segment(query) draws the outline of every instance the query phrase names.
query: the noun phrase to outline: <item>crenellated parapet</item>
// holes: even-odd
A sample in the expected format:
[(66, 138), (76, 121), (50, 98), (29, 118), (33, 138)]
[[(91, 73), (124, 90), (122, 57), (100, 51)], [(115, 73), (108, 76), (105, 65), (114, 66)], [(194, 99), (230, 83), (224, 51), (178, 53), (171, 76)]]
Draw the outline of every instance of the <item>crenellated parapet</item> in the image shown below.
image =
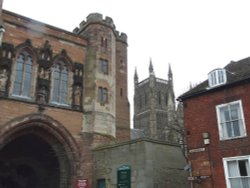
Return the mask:
[(79, 27), (76, 27), (73, 31), (73, 33), (77, 34), (81, 34), (90, 24), (100, 24), (104, 26), (106, 26), (112, 29), (116, 37), (119, 41), (127, 43), (127, 35), (125, 33), (117, 31), (114, 23), (112, 18), (107, 16), (103, 20), (103, 15), (99, 13), (92, 13), (87, 16), (87, 20), (85, 21), (84, 19), (79, 25)]
[(127, 35), (124, 33), (123, 32), (119, 33), (119, 31), (115, 31), (116, 36), (117, 40), (121, 41), (122, 42), (127, 43)]

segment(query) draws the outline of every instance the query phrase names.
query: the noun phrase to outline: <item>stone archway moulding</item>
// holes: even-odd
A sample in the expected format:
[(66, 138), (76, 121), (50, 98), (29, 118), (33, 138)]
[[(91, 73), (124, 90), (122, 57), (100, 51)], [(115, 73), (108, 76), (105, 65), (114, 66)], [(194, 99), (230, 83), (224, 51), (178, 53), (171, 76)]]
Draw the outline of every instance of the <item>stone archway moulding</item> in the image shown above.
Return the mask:
[(28, 130), (32, 130), (32, 127), (41, 129), (42, 130), (46, 132), (54, 138), (59, 142), (67, 153), (71, 168), (71, 171), (73, 176), (71, 179), (71, 184), (72, 186), (74, 180), (77, 175), (77, 168), (80, 157), (80, 154), (78, 146), (75, 140), (69, 131), (59, 122), (51, 117), (50, 116), (38, 113), (34, 113), (36, 114), (31, 114), (19, 117), (12, 120), (6, 123), (2, 126), (0, 128), (0, 150), (8, 143), (26, 132), (31, 132)]

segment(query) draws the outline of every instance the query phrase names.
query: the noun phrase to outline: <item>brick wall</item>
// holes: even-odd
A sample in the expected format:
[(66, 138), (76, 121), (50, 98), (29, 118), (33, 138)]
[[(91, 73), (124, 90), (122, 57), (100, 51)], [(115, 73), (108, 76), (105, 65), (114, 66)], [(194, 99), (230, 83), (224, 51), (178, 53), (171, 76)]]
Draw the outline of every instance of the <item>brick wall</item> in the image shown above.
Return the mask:
[(127, 80), (128, 74), (127, 69), (128, 71), (127, 54), (127, 44), (123, 42), (117, 40), (116, 45), (116, 96), (116, 137), (121, 140), (129, 140), (130, 138), (130, 105), (128, 99), (128, 89)]
[[(203, 181), (200, 186), (203, 188), (218, 187), (222, 188), (226, 187), (224, 173), (222, 158), (243, 155), (250, 155), (250, 150), (249, 139), (248, 137), (236, 139), (221, 141), (219, 140), (219, 136), (216, 112), (216, 105), (232, 102), (238, 100), (242, 100), (243, 109), (246, 127), (247, 135), (250, 135), (250, 130), (248, 125), (250, 124), (250, 116), (248, 112), (250, 111), (250, 102), (248, 93), (250, 92), (250, 84), (245, 84), (218, 90), (184, 100), (184, 121), (187, 137), (188, 151), (189, 149), (188, 157), (192, 164), (193, 172), (194, 176), (211, 176), (213, 177)], [(203, 138), (202, 133), (207, 132), (210, 134), (210, 144), (206, 145), (203, 142)], [(192, 152), (192, 149), (204, 148), (204, 151)]]
[[(112, 24), (109, 17), (106, 21), (111, 27), (105, 27), (101, 24), (96, 24), (87, 32), (88, 36), (68, 32), (54, 27), (4, 10), (2, 16), (4, 23), (6, 32), (4, 34), (3, 42), (13, 47), (14, 53), (9, 62), (14, 65), (16, 49), (21, 45), (25, 45), (28, 38), (29, 44), (34, 52), (35, 56), (39, 56), (39, 52), (44, 46), (47, 41), (50, 46), (52, 51), (52, 59), (64, 52), (65, 52), (71, 64), (85, 66), (84, 73), (84, 79), (80, 81), (84, 90), (83, 96), (85, 100), (81, 103), (85, 110), (75, 109), (71, 105), (67, 106), (58, 106), (47, 101), (42, 107), (36, 100), (37, 83), (35, 77), (32, 82), (32, 95), (30, 99), (12, 97), (10, 85), (13, 85), (14, 77), (10, 77), (13, 73), (11, 69), (12, 65), (6, 65), (6, 62), (0, 61), (0, 69), (3, 65), (9, 70), (9, 82), (4, 93), (0, 95), (0, 135), (6, 132), (9, 134), (17, 132), (10, 130), (14, 127), (19, 130), (23, 127), (22, 134), (32, 123), (35, 127), (44, 126), (43, 135), (47, 130), (47, 134), (58, 139), (57, 143), (61, 143), (66, 151), (73, 169), (71, 180), (82, 179), (88, 179), (91, 188), (93, 172), (93, 157), (92, 149), (99, 145), (112, 142), (116, 142), (115, 135), (122, 139), (129, 139), (129, 106), (127, 96), (127, 44), (124, 42), (117, 42), (116, 48), (116, 32), (112, 29)], [(104, 107), (99, 104), (92, 108), (93, 101), (96, 102), (96, 84), (103, 85), (109, 89), (110, 103)], [(100, 57), (103, 57), (112, 63), (109, 68), (110, 75), (100, 75), (97, 71), (97, 62)], [(108, 126), (112, 128), (112, 132), (104, 128), (107, 134), (102, 134), (100, 130), (96, 128), (96, 132), (83, 132), (86, 126), (90, 127), (99, 123), (97, 128), (103, 125), (106, 117)], [(110, 42), (109, 48), (105, 51), (100, 47), (99, 40), (102, 35), (106, 36)], [(91, 122), (86, 117), (92, 118), (91, 114), (99, 114), (100, 111), (105, 118), (99, 118), (99, 122), (95, 121)], [(71, 79), (75, 79), (74, 65), (69, 68)], [(4, 143), (2, 147), (10, 140), (6, 136), (0, 138), (0, 143)], [(119, 63), (121, 59), (124, 63), (125, 67), (121, 71)], [(31, 74), (37, 76), (38, 66), (36, 64), (35, 73)], [(120, 97), (120, 88), (122, 88), (123, 95)], [(91, 51), (89, 46), (92, 41), (93, 45)], [(101, 36), (96, 37), (96, 31)], [(116, 99), (118, 92), (119, 90), (119, 99)], [(119, 81), (115, 85), (115, 79)], [(71, 87), (72, 93), (75, 87)], [(84, 116), (88, 113), (91, 116)], [(73, 96), (69, 96), (71, 101)], [(117, 125), (117, 132), (115, 133), (116, 127)], [(48, 137), (45, 135), (44, 140)], [(109, 118), (113, 118), (111, 122)], [(26, 126), (22, 124), (30, 124)], [(110, 122), (114, 123), (111, 126)], [(14, 135), (13, 139), (17, 138)], [(115, 55), (119, 52), (118, 56)]]
[[(75, 148), (74, 150), (75, 154), (68, 154), (69, 156), (74, 155), (78, 157), (74, 159), (72, 157), (72, 164), (75, 170), (71, 178), (73, 182), (78, 178), (88, 178), (91, 186), (92, 171), (91, 166), (92, 166), (91, 153), (89, 142), (82, 138), (81, 132), (83, 125), (83, 115), (81, 111), (72, 110), (71, 106), (67, 107), (54, 106), (49, 103), (44, 105), (44, 110), (39, 112), (39, 106), (35, 100), (35, 92), (29, 101), (19, 98), (13, 98), (8, 87), (8, 96), (0, 98), (0, 126), (1, 132), (19, 124), (20, 117), (32, 117), (32, 115), (39, 114), (49, 117), (62, 126), (62, 130), (65, 130), (64, 135), (62, 138), (58, 136), (58, 139), (65, 139), (58, 142), (68, 144), (72, 142)], [(72, 63), (84, 64), (85, 60), (87, 41), (83, 38), (76, 35), (42, 23), (15, 14), (7, 11), (3, 11), (3, 19), (6, 31), (4, 34), (3, 42), (11, 44), (16, 48), (18, 46), (25, 43), (28, 38), (31, 42), (32, 48), (38, 53), (40, 49), (44, 46), (45, 42), (48, 40), (52, 50), (53, 57), (65, 50)], [(50, 130), (49, 125), (47, 129), (48, 134), (60, 135), (56, 131)], [(40, 120), (36, 120), (32, 123), (36, 126)], [(74, 140), (70, 141), (70, 137), (74, 138)], [(16, 62), (13, 57), (13, 62)], [(85, 159), (89, 160), (82, 160)]]

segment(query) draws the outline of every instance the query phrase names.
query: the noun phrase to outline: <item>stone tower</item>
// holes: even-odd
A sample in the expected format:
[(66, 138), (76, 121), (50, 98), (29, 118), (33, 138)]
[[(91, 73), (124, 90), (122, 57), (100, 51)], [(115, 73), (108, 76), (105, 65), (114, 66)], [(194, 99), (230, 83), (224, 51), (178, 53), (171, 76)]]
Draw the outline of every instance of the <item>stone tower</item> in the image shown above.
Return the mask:
[[(94, 133), (115, 137), (121, 139), (121, 140), (129, 138), (130, 127), (129, 122), (129, 106), (127, 94), (127, 38), (126, 34), (116, 31), (112, 18), (106, 17), (104, 20), (101, 14), (97, 13), (88, 15), (86, 23), (84, 20), (80, 25), (81, 26), (73, 31), (78, 35), (82, 36), (88, 40), (88, 44), (85, 68), (85, 81), (84, 104), (84, 108), (85, 112), (83, 120), (87, 126), (83, 127), (83, 132)], [(119, 108), (119, 106), (123, 106), (123, 108)]]
[(149, 77), (143, 81), (139, 82), (137, 70), (135, 70), (134, 81), (134, 128), (137, 129), (143, 130), (145, 136), (148, 137), (160, 140), (174, 142), (177, 140), (175, 129), (176, 110), (175, 109), (175, 97), (173, 87), (173, 77), (171, 67), (169, 64), (168, 80), (164, 80), (156, 77), (154, 71), (152, 62), (150, 59), (149, 70)]

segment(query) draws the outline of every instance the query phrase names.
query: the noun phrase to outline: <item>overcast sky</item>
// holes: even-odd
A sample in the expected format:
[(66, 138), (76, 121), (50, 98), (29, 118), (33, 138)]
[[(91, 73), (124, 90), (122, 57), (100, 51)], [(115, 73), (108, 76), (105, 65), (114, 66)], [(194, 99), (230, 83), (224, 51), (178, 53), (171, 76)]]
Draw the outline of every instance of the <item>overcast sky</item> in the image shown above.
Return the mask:
[(133, 77), (136, 66), (139, 77), (139, 82), (149, 76), (148, 68), (151, 57), (156, 76), (163, 79), (167, 79), (168, 69), (169, 62), (172, 66), (175, 93), (177, 97), (189, 88), (190, 83), (196, 84), (207, 79), (207, 73), (216, 68), (222, 68), (232, 60), (236, 61), (250, 56), (250, 0), (136, 0), (130, 0), (126, 1), (118, 0), (72, 0), (68, 1), (64, 0), (4, 0), (3, 4), (3, 8), (22, 15), (66, 30), (71, 31), (83, 20), (91, 13), (97, 12), (112, 18), (118, 31), (128, 34), (128, 60), (129, 98), (132, 111), (133, 105)]

